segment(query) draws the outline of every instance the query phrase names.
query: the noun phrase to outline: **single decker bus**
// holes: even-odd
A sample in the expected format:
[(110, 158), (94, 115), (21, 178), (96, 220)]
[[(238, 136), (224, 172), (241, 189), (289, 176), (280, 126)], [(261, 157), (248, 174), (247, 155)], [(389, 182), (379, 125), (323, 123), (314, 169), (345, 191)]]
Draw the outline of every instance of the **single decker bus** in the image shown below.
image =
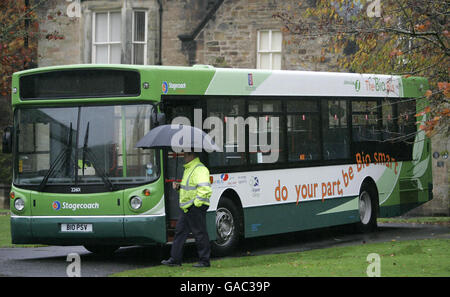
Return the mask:
[(429, 87), (425, 78), (371, 74), (257, 70), (253, 69), (223, 69), (201, 64), (190, 67), (122, 65), (67, 65), (33, 69), (14, 73), (12, 81), (13, 126), (5, 129), (3, 136), (3, 151), (13, 153), (13, 178), (11, 194), (11, 234), (13, 244), (83, 245), (91, 252), (112, 252), (120, 247), (134, 245), (163, 245), (172, 241), (179, 211), (178, 196), (170, 184), (182, 177), (183, 152), (175, 152), (169, 149), (142, 149), (134, 146), (152, 128), (165, 123), (181, 122), (204, 129), (223, 150), (198, 154), (210, 170), (213, 193), (207, 215), (208, 230), (214, 253), (221, 255), (228, 254), (237, 247), (241, 239), (352, 223), (363, 231), (372, 230), (376, 225), (376, 218), (398, 216), (432, 199), (431, 151), (430, 140), (418, 127), (427, 115), (419, 114), (428, 105), (424, 94)]

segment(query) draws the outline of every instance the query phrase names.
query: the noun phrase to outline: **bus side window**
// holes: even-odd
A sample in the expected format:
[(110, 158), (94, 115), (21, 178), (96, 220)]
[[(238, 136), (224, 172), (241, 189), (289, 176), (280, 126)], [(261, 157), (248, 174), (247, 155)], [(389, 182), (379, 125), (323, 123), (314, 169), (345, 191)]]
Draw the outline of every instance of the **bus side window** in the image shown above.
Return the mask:
[(350, 145), (349, 132), (347, 122), (347, 100), (324, 100), (322, 102), (322, 124), (323, 146), (323, 160), (344, 159), (349, 158), (350, 154)]
[(416, 107), (415, 100), (409, 99), (398, 101), (397, 106), (398, 104), (398, 131), (400, 135), (406, 137), (402, 140), (409, 141), (413, 141), (416, 133), (417, 133), (416, 123), (415, 113), (416, 115)]
[(393, 100), (387, 99), (383, 99), (382, 104), (382, 135), (383, 140), (393, 140), (399, 136), (398, 132), (397, 115), (396, 117), (397, 111), (397, 104)]
[(289, 100), (287, 103), (287, 130), (288, 144), (287, 142), (289, 161), (302, 161), (321, 160), (320, 129), (320, 118), (318, 100)]
[[(208, 154), (209, 161), (208, 163), (210, 167), (233, 166), (246, 165), (246, 159), (245, 146), (242, 142), (245, 144), (245, 130), (243, 130), (243, 124), (238, 121), (244, 121), (245, 107), (245, 100), (238, 98), (219, 97), (221, 98), (212, 98), (207, 101), (207, 117), (215, 117), (220, 119), (223, 124), (221, 133), (223, 136), (222, 140), (223, 148), (223, 152), (213, 152)], [(221, 128), (212, 126), (212, 129), (216, 129)], [(241, 146), (239, 146), (239, 140), (241, 140)], [(207, 129), (205, 132), (209, 132)]]
[(281, 114), (282, 110), (282, 105), (280, 99), (266, 98), (260, 98), (256, 99), (252, 99), (248, 101), (248, 110), (249, 114), (247, 120), (248, 124), (249, 156), (250, 164), (276, 163), (280, 163), (285, 161), (285, 142), (284, 135), (286, 124), (285, 126), (284, 118)]
[(378, 108), (377, 101), (373, 100), (366, 100), (364, 101), (352, 101), (352, 134), (354, 142), (360, 142), (375, 141), (380, 140), (381, 132), (378, 128), (377, 119), (381, 117), (378, 114)]

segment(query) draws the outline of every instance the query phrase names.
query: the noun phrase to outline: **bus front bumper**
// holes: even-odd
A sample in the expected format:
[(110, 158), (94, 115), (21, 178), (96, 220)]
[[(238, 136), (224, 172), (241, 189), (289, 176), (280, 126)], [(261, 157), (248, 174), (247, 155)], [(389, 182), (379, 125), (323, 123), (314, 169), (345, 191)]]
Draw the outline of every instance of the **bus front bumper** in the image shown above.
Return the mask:
[(156, 216), (137, 216), (78, 216), (74, 217), (56, 216), (11, 216), (11, 236), (13, 244), (37, 244), (60, 245), (90, 245), (94, 244), (105, 245), (140, 245), (160, 243), (166, 243), (166, 221), (164, 215)]

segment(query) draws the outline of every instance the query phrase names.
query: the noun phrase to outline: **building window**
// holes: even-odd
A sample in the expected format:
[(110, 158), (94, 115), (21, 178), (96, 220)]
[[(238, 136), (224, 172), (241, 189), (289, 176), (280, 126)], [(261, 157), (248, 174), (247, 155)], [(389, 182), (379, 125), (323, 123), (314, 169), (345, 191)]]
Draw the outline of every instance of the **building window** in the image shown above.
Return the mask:
[(132, 43), (132, 64), (140, 64), (144, 65), (147, 64), (147, 11), (133, 11), (133, 22), (132, 26), (133, 30), (132, 35), (133, 36)]
[(282, 35), (281, 31), (273, 30), (262, 30), (258, 31), (257, 50), (257, 69), (266, 69), (281, 70), (281, 57), (282, 39)]
[[(130, 63), (129, 57), (131, 57), (131, 64), (147, 64), (148, 13), (144, 10), (134, 10), (131, 19), (123, 19), (121, 11), (95, 12), (93, 15), (92, 63), (105, 64), (111, 64)], [(122, 27), (130, 28), (131, 24), (131, 36), (127, 38), (122, 31)], [(127, 54), (123, 55), (122, 50), (123, 46)]]
[(110, 64), (114, 63), (119, 64), (121, 63), (121, 29), (122, 25), (121, 12), (99, 12), (93, 14), (93, 39), (92, 62), (102, 64)]

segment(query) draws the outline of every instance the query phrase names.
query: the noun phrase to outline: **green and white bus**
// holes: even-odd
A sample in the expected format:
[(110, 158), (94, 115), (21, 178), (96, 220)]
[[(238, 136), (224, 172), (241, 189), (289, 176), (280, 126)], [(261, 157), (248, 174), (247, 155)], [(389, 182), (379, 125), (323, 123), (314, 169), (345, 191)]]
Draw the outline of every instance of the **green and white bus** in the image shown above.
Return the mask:
[[(428, 104), (423, 96), (429, 85), (425, 78), (367, 74), (239, 69), (222, 69), (204, 65), (188, 67), (118, 65), (72, 65), (33, 69), (15, 73), (12, 82), (12, 104), (14, 112), (14, 126), (4, 130), (3, 150), (13, 152), (14, 172), (11, 195), (11, 223), (12, 243), (19, 244), (84, 245), (89, 251), (112, 251), (121, 246), (163, 244), (171, 241), (179, 212), (177, 196), (170, 185), (172, 181), (180, 179), (183, 167), (182, 153), (163, 150), (135, 148), (136, 142), (155, 126), (182, 116), (208, 132), (214, 129), (209, 118), (221, 119), (225, 132), (220, 140), (224, 151), (201, 155), (210, 170), (213, 193), (207, 217), (209, 234), (216, 254), (227, 254), (237, 246), (240, 239), (345, 224), (354, 224), (365, 230), (374, 229), (377, 217), (398, 216), (432, 199), (430, 141), (418, 127), (424, 116), (415, 117)], [(261, 141), (276, 134), (277, 146), (264, 149)]]

